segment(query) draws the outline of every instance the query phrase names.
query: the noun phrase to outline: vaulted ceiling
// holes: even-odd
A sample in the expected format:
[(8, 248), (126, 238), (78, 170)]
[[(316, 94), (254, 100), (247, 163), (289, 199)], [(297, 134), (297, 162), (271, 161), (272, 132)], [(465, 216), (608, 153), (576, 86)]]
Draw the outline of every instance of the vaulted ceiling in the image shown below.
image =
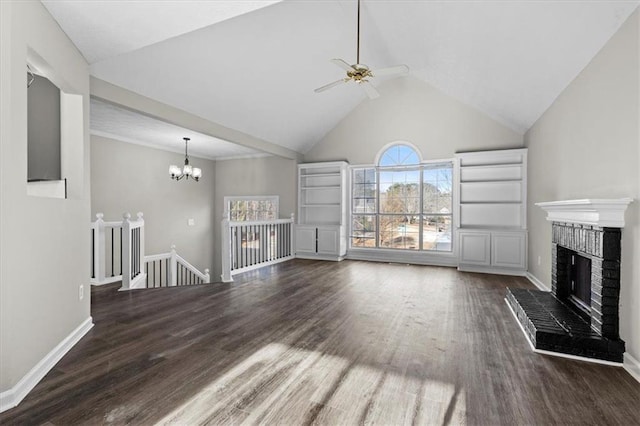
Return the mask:
[[(338, 57), (355, 64), (356, 36), (356, 0), (213, 1), (148, 2), (43, 0), (44, 4), (90, 63), (91, 74), (98, 78), (214, 122), (299, 152), (306, 152), (360, 102), (377, 102), (366, 98), (358, 86), (348, 84), (317, 95), (313, 89), (343, 77), (345, 73), (328, 61)], [(638, 1), (466, 1), (362, 0), (361, 61), (373, 68), (405, 63), (412, 69), (410, 73), (522, 134), (533, 124), (638, 6)]]

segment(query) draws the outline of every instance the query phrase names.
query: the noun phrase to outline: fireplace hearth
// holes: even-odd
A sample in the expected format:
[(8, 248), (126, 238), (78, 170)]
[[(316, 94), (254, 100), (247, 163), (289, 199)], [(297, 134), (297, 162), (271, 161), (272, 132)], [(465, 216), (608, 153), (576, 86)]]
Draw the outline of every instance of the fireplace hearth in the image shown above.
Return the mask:
[[(526, 289), (508, 289), (506, 299), (534, 348), (577, 356), (616, 362), (622, 362), (626, 344), (619, 338), (619, 316), (618, 311), (620, 288), (621, 229), (624, 225), (624, 210), (631, 199), (618, 200), (580, 200), (537, 204), (548, 211), (548, 220), (552, 220), (552, 263), (551, 292)], [(612, 210), (616, 210), (617, 216), (612, 215)]]

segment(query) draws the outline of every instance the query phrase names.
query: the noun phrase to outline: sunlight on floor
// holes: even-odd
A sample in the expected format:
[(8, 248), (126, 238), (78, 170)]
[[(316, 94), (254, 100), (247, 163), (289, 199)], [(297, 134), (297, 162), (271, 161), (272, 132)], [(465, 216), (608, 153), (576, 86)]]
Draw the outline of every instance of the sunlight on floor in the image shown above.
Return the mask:
[(466, 414), (464, 390), (450, 383), (430, 380), (422, 380), (413, 376), (353, 362), (348, 359), (280, 344), (268, 344), (217, 379), (159, 422), (160, 424), (243, 423), (253, 424), (290, 423), (298, 424), (312, 421), (322, 424), (376, 423), (381, 424), (464, 424)]

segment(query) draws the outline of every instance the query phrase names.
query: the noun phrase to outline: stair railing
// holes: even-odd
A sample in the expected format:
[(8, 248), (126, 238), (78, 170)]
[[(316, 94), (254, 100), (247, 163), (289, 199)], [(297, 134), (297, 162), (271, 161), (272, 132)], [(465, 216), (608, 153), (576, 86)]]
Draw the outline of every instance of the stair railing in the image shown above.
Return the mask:
[(222, 249), (222, 273), (221, 278), (223, 282), (233, 282), (233, 275), (290, 260), (295, 257), (293, 248), (294, 214), (288, 219), (283, 219), (259, 221), (229, 221), (229, 214), (225, 212), (225, 218), (221, 223)]
[(145, 255), (144, 240), (144, 220), (142, 212), (137, 214), (136, 219), (132, 219), (129, 213), (124, 213), (122, 222), (105, 222), (103, 213), (97, 213), (95, 221), (91, 223), (92, 252), (91, 267), (92, 272), (91, 281), (93, 285), (100, 285), (122, 281), (121, 291), (140, 288), (166, 287), (210, 283), (209, 269), (201, 272), (178, 254), (172, 244), (170, 252), (154, 255)]

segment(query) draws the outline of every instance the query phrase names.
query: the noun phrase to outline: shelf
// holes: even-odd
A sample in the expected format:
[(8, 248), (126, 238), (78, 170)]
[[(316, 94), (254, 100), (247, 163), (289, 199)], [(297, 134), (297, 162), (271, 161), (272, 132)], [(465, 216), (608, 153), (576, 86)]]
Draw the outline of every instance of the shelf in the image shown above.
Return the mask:
[(521, 199), (520, 201), (461, 201), (460, 204), (463, 205), (483, 205), (510, 204), (522, 204), (522, 203)]
[(300, 174), (300, 178), (317, 177), (340, 177), (342, 173), (338, 172), (334, 172), (336, 173), (325, 173), (305, 174)]
[(520, 183), (524, 180), (520, 179), (487, 179), (485, 180), (461, 180), (460, 183), (463, 184), (475, 184), (496, 183)]
[(507, 163), (497, 164), (475, 165), (471, 165), (467, 166), (461, 165), (460, 168), (463, 169), (476, 169), (497, 168), (501, 168), (508, 167), (521, 166), (524, 164), (521, 162), (517, 163)]

